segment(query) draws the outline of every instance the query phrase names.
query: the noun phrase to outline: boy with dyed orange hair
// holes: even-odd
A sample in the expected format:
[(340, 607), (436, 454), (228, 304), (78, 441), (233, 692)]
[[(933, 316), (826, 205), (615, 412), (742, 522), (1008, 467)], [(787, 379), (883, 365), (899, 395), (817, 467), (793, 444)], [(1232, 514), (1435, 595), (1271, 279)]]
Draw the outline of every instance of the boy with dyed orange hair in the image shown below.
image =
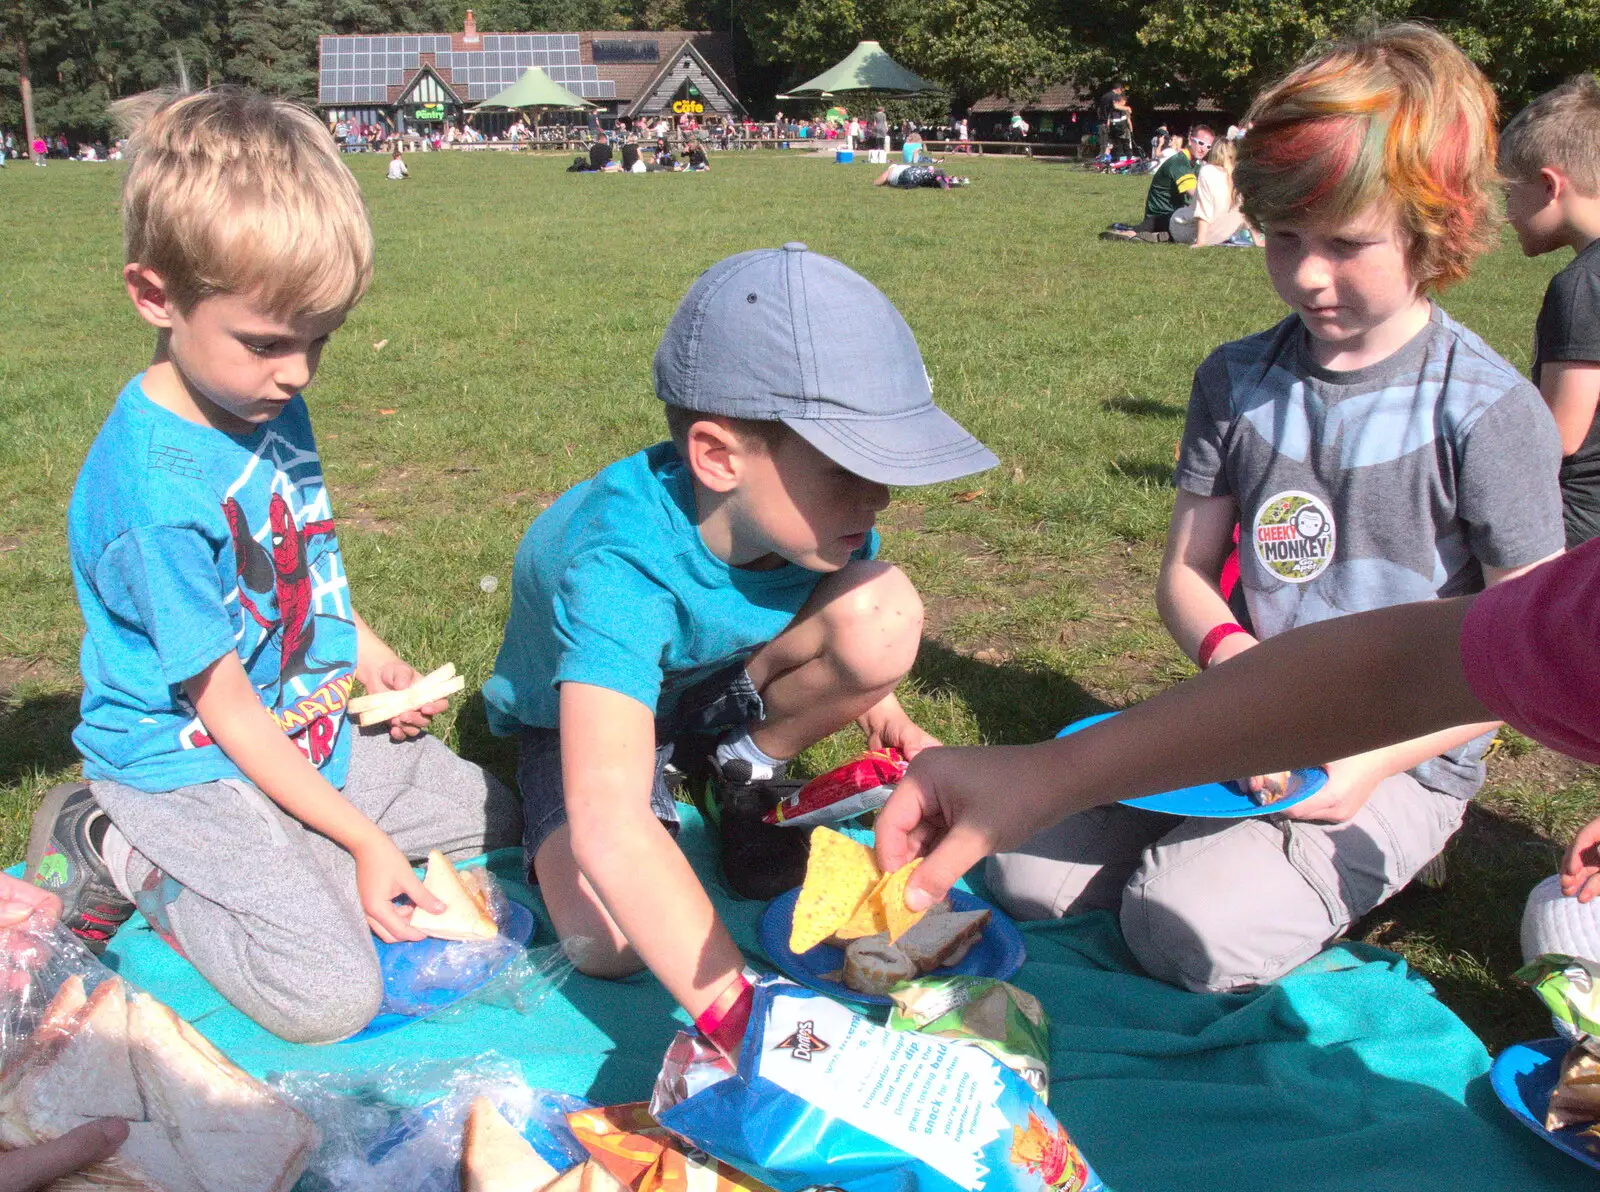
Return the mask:
[[(1320, 49), (1255, 102), (1234, 175), (1248, 218), (1266, 231), (1268, 276), (1291, 313), (1274, 328), (1219, 348), (1197, 370), (1176, 477), (1178, 491), (1156, 597), (1163, 619), (1179, 646), (1204, 669), (1291, 628), (1355, 612), (1470, 593), (1524, 572), (1563, 549), (1556, 429), (1537, 392), (1506, 362), (1436, 305), (1431, 295), (1462, 278), (1492, 237), (1496, 101), (1481, 74), (1447, 38), (1424, 26), (1404, 23)], [(1012, 914), (1034, 919), (1093, 909), (1119, 909), (1129, 947), (1151, 974), (1195, 990), (1228, 991), (1269, 981), (1306, 960), (1408, 882), (1444, 848), (1484, 778), (1482, 759), (1495, 725), (1475, 723), (1328, 763), (1329, 783), (1318, 793), (1278, 815), (1235, 821), (1172, 818), (1113, 804), (1072, 816), (990, 863), (989, 886)], [(1241, 608), (1224, 598), (1218, 582), (1238, 525)], [(925, 868), (930, 893), (940, 875)]]

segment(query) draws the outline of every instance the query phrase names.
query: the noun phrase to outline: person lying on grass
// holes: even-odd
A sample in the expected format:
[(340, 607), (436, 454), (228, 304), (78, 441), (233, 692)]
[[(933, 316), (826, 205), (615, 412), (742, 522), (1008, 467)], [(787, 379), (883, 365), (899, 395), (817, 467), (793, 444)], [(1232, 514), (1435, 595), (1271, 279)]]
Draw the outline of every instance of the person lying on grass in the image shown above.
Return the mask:
[(729, 257), (702, 274), (679, 305), (655, 354), (655, 382), (671, 437), (573, 487), (533, 522), (515, 556), (511, 614), (485, 697), (491, 729), (519, 739), (518, 781), (525, 805), (525, 853), (557, 931), (587, 975), (621, 978), (648, 966), (709, 1036), (731, 1052), (751, 1002), (741, 955), (673, 836), (679, 819), (666, 765), (673, 763), (720, 834), (722, 876), (737, 895), (765, 900), (801, 883), (808, 853), (805, 833), (764, 823), (763, 816), (800, 785), (783, 778), (789, 758), (855, 720), (873, 748), (892, 746), (912, 755), (937, 742), (908, 718), (893, 694), (918, 654), (921, 599), (902, 571), (877, 559), (876, 515), (889, 503), (889, 484), (934, 484), (995, 466), (995, 456), (935, 406), (912, 332), (886, 297), (847, 266), (793, 244)]
[[(1462, 278), (1488, 239), (1495, 172), (1494, 99), (1486, 80), (1450, 41), (1422, 25), (1398, 25), (1318, 51), (1255, 101), (1236, 174), (1246, 209), (1268, 230), (1267, 274), (1291, 313), (1276, 328), (1218, 348), (1197, 370), (1176, 474), (1177, 494), (1156, 596), (1163, 620), (1179, 646), (1203, 669), (1294, 627), (1366, 609), (1474, 592), (1520, 574), (1563, 550), (1556, 430), (1537, 392), (1506, 362), (1436, 305), (1429, 295)], [(1240, 820), (1178, 819), (1113, 803), (1066, 819), (989, 863), (988, 886), (1014, 916), (1039, 919), (1104, 908), (1118, 912), (1129, 949), (1151, 975), (1196, 991), (1229, 991), (1271, 981), (1312, 956), (1405, 885), (1447, 845), (1484, 780), (1483, 756), (1496, 726), (1477, 722), (1353, 756), (1322, 757), (1330, 777), (1321, 792), (1273, 817)], [(1219, 585), (1239, 525), (1237, 614)]]

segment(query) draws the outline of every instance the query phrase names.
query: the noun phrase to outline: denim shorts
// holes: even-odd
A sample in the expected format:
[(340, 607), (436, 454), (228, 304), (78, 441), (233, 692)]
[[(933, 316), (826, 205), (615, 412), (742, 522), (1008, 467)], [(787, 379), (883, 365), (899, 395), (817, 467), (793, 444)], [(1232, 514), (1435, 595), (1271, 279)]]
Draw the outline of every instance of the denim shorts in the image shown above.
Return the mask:
[[(679, 822), (675, 798), (665, 783), (664, 770), (673, 757), (674, 746), (687, 737), (716, 738), (764, 719), (764, 703), (741, 661), (711, 674), (686, 689), (670, 712), (655, 719), (655, 766), (651, 794), (651, 810), (674, 836)], [(525, 728), (520, 735), (516, 779), (524, 810), (523, 847), (530, 874), (537, 851), (547, 837), (567, 821), (558, 728)]]

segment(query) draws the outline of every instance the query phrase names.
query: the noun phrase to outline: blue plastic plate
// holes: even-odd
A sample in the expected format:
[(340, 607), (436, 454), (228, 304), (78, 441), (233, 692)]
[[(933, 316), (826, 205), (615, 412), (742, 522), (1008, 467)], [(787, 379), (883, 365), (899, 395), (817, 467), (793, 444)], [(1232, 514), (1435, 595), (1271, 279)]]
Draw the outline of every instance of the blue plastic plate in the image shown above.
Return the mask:
[(1508, 1047), (1496, 1058), (1490, 1073), (1491, 1084), (1498, 1097), (1519, 1121), (1548, 1142), (1589, 1166), (1600, 1169), (1600, 1139), (1582, 1136), (1582, 1126), (1551, 1132), (1543, 1124), (1549, 1101), (1559, 1077), (1560, 1062), (1571, 1044), (1563, 1038), (1551, 1038)]
[[(483, 963), (468, 959), (461, 965), (460, 981), (448, 987), (418, 988), (417, 977), (449, 949), (459, 949), (464, 958), (472, 958), (477, 945), (430, 938), (393, 944), (375, 940), (386, 995), (379, 1012), (364, 1029), (343, 1042), (357, 1042), (383, 1035), (455, 1003), (488, 983), (509, 964), (515, 953), (508, 949), (498, 955), (494, 963)], [(532, 911), (507, 898), (505, 921), (499, 923), (501, 935), (523, 948), (531, 939), (536, 925)], [(390, 1008), (397, 1004), (421, 1009), (398, 1014)]]
[[(791, 951), (788, 944), (800, 888), (792, 889), (771, 901), (759, 922), (758, 939), (770, 959), (787, 975), (800, 983), (848, 1002), (891, 1005), (890, 997), (859, 992), (824, 975), (842, 970), (843, 950), (823, 943), (801, 955)], [(959, 964), (934, 970), (930, 975), (960, 974), (1004, 979), (1016, 974), (1026, 959), (1025, 941), (1013, 922), (998, 909), (967, 892), (953, 889), (949, 895), (953, 911), (989, 910), (992, 916), (983, 934)]]
[[(1242, 818), (1275, 814), (1304, 801), (1325, 786), (1328, 775), (1323, 767), (1292, 771), (1292, 782), (1298, 784), (1298, 789), (1287, 797), (1270, 804), (1258, 804), (1234, 782), (1211, 783), (1123, 801), (1125, 805), (1166, 814), (1210, 818)], [(1118, 714), (1113, 712), (1087, 717), (1069, 724), (1057, 734), (1057, 738), (1077, 732)]]

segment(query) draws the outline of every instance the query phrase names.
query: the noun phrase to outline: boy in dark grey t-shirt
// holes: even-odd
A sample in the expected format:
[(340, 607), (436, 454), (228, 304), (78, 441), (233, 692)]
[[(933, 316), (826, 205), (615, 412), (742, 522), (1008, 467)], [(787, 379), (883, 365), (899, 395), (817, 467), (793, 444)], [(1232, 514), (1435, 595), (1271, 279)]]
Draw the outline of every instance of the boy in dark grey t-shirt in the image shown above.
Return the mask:
[[(1156, 598), (1174, 640), (1204, 669), (1295, 626), (1391, 605), (1473, 592), (1529, 569), (1562, 550), (1556, 431), (1538, 394), (1500, 357), (1431, 302), (1430, 293), (1461, 278), (1485, 241), (1493, 171), (1492, 95), (1479, 72), (1438, 32), (1403, 24), (1338, 46), (1299, 67), (1257, 101), (1235, 174), (1248, 218), (1266, 229), (1268, 275), (1292, 314), (1273, 329), (1218, 348), (1197, 370), (1176, 477), (1178, 489)], [(1178, 819), (1114, 804), (1073, 815), (989, 864), (989, 888), (1011, 913), (1029, 918), (1119, 908), (1126, 944), (1151, 975), (1194, 990), (1227, 991), (1271, 981), (1316, 954), (1355, 921), (1408, 883), (1447, 844), (1483, 779), (1481, 760), (1494, 724), (1468, 725), (1329, 763), (1324, 789), (1277, 814), (1241, 820)], [(1238, 526), (1239, 576), (1252, 628), (1237, 624), (1218, 583)], [(1454, 196), (1448, 221), (1429, 203), (1439, 194)]]
[(1600, 82), (1586, 74), (1538, 98), (1509, 123), (1501, 143), (1500, 168), (1506, 179), (1506, 211), (1526, 256), (1537, 256), (1569, 246), (1577, 256), (1550, 282), (1536, 325), (1532, 377), (1555, 418), (1562, 442), (1560, 476), (1568, 549), (1600, 535), (1600, 421), (1594, 416), (1600, 395)]

